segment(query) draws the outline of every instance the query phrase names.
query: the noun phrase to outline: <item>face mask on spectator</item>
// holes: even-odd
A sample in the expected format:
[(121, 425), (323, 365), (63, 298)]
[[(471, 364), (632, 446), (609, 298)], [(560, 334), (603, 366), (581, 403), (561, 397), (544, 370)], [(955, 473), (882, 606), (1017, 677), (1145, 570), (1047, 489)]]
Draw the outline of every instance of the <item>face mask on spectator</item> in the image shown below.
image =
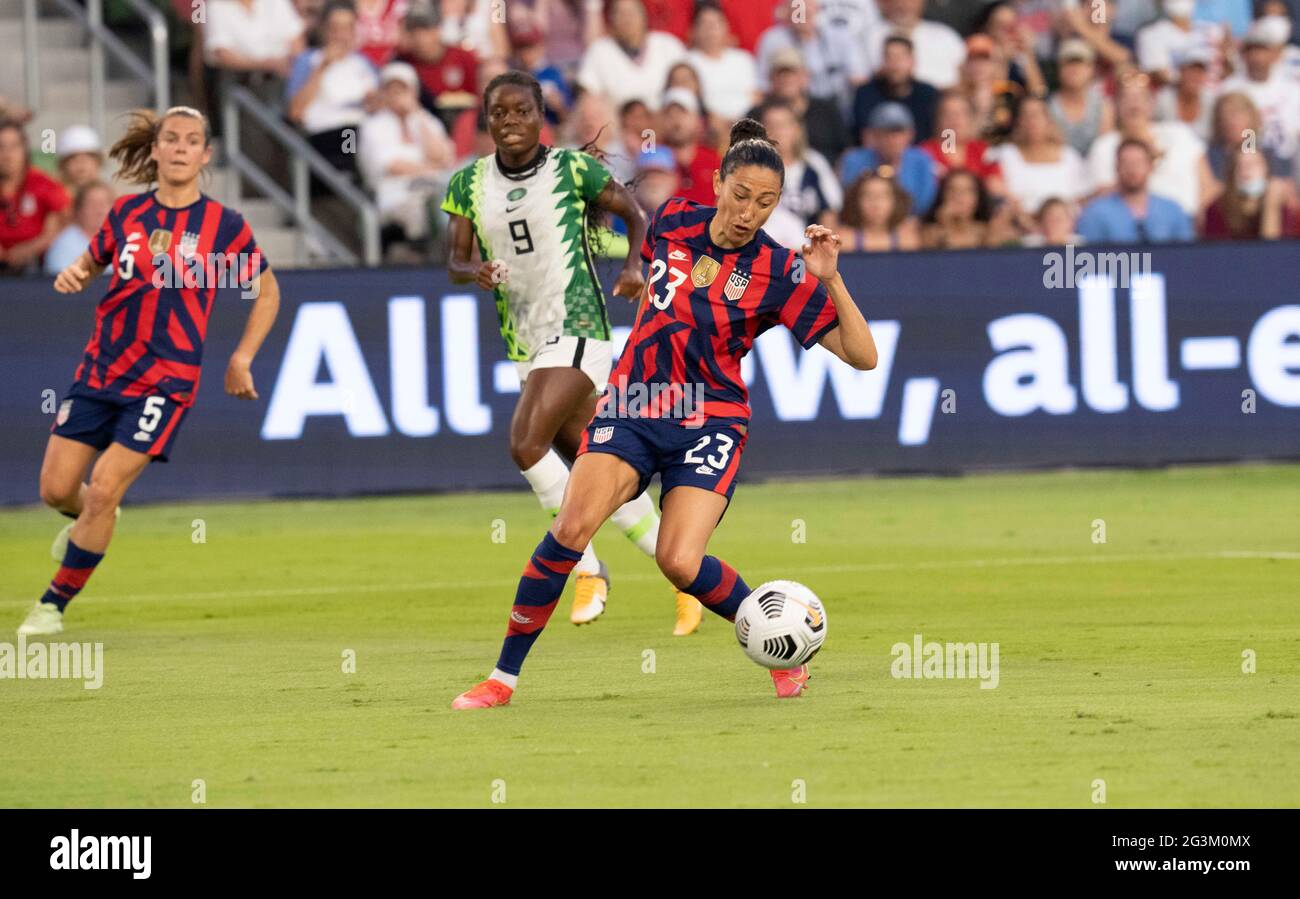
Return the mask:
[(1192, 18), (1195, 7), (1195, 0), (1165, 0), (1164, 7), (1165, 12), (1169, 17), (1184, 20)]
[(1265, 193), (1267, 186), (1267, 178), (1259, 177), (1261, 178), (1254, 178), (1241, 182), (1238, 186), (1238, 192), (1245, 197), (1253, 199), (1260, 197)]
[(1290, 18), (1284, 15), (1271, 15), (1262, 17), (1258, 20), (1261, 27), (1267, 29), (1267, 33), (1271, 35), (1276, 43), (1280, 45), (1289, 42), (1292, 31), (1292, 24)]

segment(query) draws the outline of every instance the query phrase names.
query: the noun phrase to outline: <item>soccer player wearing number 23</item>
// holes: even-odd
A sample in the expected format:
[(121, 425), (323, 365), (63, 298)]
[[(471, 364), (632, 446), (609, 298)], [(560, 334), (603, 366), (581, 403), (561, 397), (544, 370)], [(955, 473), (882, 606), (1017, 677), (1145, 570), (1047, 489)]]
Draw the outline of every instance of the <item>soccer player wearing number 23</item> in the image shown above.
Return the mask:
[[(522, 571), (498, 663), (489, 678), (455, 699), (453, 708), (468, 709), (507, 705), (516, 687), (522, 663), (546, 623), (585, 542), (620, 503), (643, 493), (654, 473), (661, 478), (661, 521), (655, 559), (669, 581), (729, 621), (751, 589), (730, 565), (706, 553), (708, 542), (728, 505), (748, 432), (749, 408), (739, 365), (758, 335), (777, 324), (787, 327), (805, 349), (819, 343), (852, 367), (866, 371), (876, 366), (877, 353), (870, 329), (837, 271), (838, 239), (827, 227), (809, 226), (800, 254), (777, 245), (761, 229), (780, 199), (785, 175), (782, 158), (760, 124), (746, 118), (733, 127), (730, 146), (715, 177), (717, 209), (674, 198), (662, 206), (650, 224), (641, 254), (650, 267), (644, 300), (609, 387), (586, 431), (559, 514)], [(772, 674), (778, 697), (798, 696), (810, 676), (806, 665)]]

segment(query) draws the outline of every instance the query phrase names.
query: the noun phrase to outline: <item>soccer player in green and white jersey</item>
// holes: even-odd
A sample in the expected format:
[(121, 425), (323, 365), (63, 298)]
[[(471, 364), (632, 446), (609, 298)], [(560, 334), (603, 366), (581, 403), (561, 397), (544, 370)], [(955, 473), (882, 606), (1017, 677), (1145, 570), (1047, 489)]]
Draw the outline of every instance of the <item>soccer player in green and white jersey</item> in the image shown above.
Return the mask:
[[(544, 508), (553, 515), (558, 512), (579, 442), (610, 377), (612, 346), (604, 295), (592, 261), (590, 212), (594, 206), (626, 221), (631, 251), (612, 291), (633, 301), (639, 299), (645, 284), (637, 254), (645, 233), (645, 217), (630, 192), (594, 157), (580, 151), (545, 146), (539, 142), (545, 111), (540, 85), (531, 75), (513, 70), (493, 78), (484, 91), (484, 108), (496, 151), (454, 174), (442, 208), (451, 215), (450, 276), (455, 283), (474, 283), (494, 295), (508, 358), (516, 364), (522, 387), (510, 429), (510, 453)], [(604, 611), (609, 589), (609, 572), (589, 544), (572, 572), (577, 576), (571, 619), (576, 625), (592, 621)], [(654, 559), (659, 517), (647, 493), (616, 510), (612, 520), (647, 555)], [(675, 635), (691, 634), (699, 625), (702, 607), (694, 597), (678, 591)]]

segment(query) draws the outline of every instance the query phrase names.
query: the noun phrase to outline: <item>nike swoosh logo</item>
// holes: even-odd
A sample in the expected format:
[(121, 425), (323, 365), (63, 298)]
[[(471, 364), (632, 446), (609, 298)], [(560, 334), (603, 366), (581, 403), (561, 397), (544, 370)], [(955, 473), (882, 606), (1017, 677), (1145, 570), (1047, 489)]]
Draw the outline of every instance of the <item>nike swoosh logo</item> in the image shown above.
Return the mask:
[(513, 207), (507, 206), (505, 210), (506, 214), (512, 213), (523, 207), (522, 206), (522, 203)]

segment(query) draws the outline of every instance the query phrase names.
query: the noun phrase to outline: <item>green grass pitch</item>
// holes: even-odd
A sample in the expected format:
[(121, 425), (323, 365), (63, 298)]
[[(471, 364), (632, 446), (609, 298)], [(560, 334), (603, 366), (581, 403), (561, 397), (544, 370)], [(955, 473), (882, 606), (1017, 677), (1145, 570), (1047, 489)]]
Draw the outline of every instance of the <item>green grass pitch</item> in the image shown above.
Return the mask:
[[(609, 526), (596, 542), (614, 572), (610, 607), (597, 624), (577, 629), (566, 621), (571, 587), (529, 660), (512, 707), (453, 713), (448, 703), (492, 668), (517, 576), (546, 523), (529, 493), (300, 502), (204, 503), (128, 507), (106, 562), (71, 608), (63, 640), (104, 643), (104, 685), (89, 691), (76, 681), (0, 680), (0, 806), (190, 806), (199, 779), (209, 806), (526, 806), (544, 805), (811, 806), (1092, 806), (1102, 779), (1107, 806), (1300, 806), (1300, 465), (746, 484), (742, 486), (710, 550), (733, 563), (753, 586), (775, 577), (802, 580), (820, 594), (828, 608), (829, 635), (806, 697), (776, 701), (767, 675), (744, 658), (727, 623), (709, 616), (694, 637), (672, 638), (672, 593), (648, 560)], [(47, 544), (63, 520), (45, 509), (0, 510), (0, 641), (17, 642), (13, 630), (53, 572)], [(1000, 683), (986, 691), (974, 680), (891, 678), (891, 647), (919, 633), (928, 641), (999, 643)], [(355, 651), (356, 673), (342, 671), (346, 650)], [(1255, 654), (1256, 673), (1242, 671), (1247, 649)], [(191, 539), (200, 518), (206, 542)]]

